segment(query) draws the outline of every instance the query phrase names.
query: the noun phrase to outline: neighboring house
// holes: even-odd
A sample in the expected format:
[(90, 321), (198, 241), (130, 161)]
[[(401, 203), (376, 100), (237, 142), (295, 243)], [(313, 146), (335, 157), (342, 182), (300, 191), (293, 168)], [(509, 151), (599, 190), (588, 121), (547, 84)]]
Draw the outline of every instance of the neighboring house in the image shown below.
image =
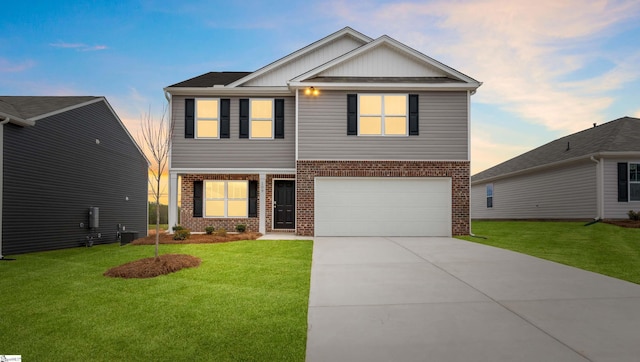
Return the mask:
[(623, 117), (558, 139), (477, 174), (471, 177), (471, 215), (473, 219), (614, 219), (626, 218), (629, 210), (640, 210), (640, 118)]
[[(62, 97), (0, 96), (0, 160), (4, 165), (0, 169), (0, 186), (3, 191), (0, 195), (1, 223), (0, 252), (5, 255), (114, 242), (119, 223), (128, 230), (147, 235), (147, 205), (148, 161), (104, 97)], [(89, 208), (94, 208), (90, 220)]]
[(208, 225), (233, 230), (236, 224), (246, 224), (248, 229), (261, 232), (292, 231), (304, 236), (357, 235), (459, 235), (469, 233), (469, 120), (470, 98), (481, 83), (387, 36), (372, 39), (347, 27), (288, 55), (254, 72), (212, 72), (166, 87), (174, 129), (169, 172), (169, 224), (177, 224), (180, 205), (180, 224), (194, 231), (201, 231)]

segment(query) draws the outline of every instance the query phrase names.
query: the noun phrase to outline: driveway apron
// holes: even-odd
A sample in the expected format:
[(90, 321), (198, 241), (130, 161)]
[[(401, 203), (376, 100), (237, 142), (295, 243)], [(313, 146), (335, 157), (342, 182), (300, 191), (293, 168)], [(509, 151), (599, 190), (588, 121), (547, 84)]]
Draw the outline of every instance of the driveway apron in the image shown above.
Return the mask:
[(307, 361), (561, 361), (640, 361), (640, 285), (627, 282), (518, 253), (452, 238), (340, 237), (315, 237), (314, 242), (308, 320)]

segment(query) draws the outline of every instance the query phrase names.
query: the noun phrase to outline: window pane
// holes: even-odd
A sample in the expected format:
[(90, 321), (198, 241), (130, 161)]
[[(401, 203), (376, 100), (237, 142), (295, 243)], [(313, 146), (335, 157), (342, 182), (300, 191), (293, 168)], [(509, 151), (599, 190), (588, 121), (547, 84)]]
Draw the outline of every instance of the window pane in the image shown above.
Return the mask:
[(407, 115), (407, 104), (406, 95), (388, 95), (384, 96), (385, 106), (385, 115)]
[(221, 200), (217, 201), (207, 200), (205, 203), (205, 216), (208, 217), (224, 217), (224, 201)]
[(205, 181), (205, 198), (208, 199), (224, 199), (224, 181)]
[(197, 100), (197, 118), (218, 118), (218, 100)]
[(197, 138), (218, 138), (218, 121), (209, 121), (197, 120)]
[(382, 105), (381, 101), (382, 97), (378, 96), (361, 95), (359, 99), (360, 107), (360, 114), (365, 115), (382, 115)]
[(227, 216), (230, 217), (247, 217), (248, 210), (247, 205), (248, 205), (247, 200), (232, 200), (228, 201), (228, 211)]
[(247, 181), (229, 181), (227, 188), (227, 197), (230, 199), (238, 199), (247, 198), (247, 193), (248, 185)]
[(639, 164), (629, 164), (629, 180), (632, 181), (640, 181), (640, 173)]
[(487, 184), (486, 187), (486, 196), (489, 197), (493, 196), (493, 184)]
[(385, 135), (407, 135), (406, 128), (406, 117), (385, 117)]
[(381, 135), (381, 117), (360, 117), (360, 135)]
[(269, 100), (251, 100), (251, 118), (272, 119), (272, 111), (273, 109), (272, 100), (268, 99)]
[(273, 131), (272, 121), (255, 121), (255, 120), (251, 122), (251, 138), (272, 138), (272, 129)]
[(640, 183), (631, 183), (630, 186), (630, 201), (640, 201)]

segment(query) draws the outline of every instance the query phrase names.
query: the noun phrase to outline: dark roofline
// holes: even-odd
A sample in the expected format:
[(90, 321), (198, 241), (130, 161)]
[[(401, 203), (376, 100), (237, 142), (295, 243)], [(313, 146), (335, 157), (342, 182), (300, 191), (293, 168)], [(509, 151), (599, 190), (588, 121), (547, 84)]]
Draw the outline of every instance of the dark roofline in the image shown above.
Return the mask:
[(222, 72), (209, 72), (186, 80), (169, 86), (168, 88), (205, 88), (212, 87), (216, 85), (223, 85), (225, 86), (245, 77), (253, 72), (229, 71), (224, 71)]
[(484, 181), (493, 180), (516, 174), (591, 157), (600, 154), (640, 153), (640, 118), (623, 117), (560, 138), (517, 156), (476, 174), (471, 177), (472, 184)]

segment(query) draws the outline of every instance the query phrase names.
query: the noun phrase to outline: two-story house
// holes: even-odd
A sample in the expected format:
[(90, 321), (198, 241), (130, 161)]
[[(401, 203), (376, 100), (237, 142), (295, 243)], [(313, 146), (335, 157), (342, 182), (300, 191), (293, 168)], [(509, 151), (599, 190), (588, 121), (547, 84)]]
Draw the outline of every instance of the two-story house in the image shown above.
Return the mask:
[(261, 232), (290, 231), (306, 236), (448, 236), (469, 234), (469, 130), (470, 98), (481, 83), (385, 35), (374, 39), (347, 27), (288, 55), (254, 72), (212, 72), (166, 87), (174, 126), (169, 171), (169, 224), (180, 224), (197, 232), (209, 225), (233, 230), (236, 224), (246, 224), (248, 229)]

